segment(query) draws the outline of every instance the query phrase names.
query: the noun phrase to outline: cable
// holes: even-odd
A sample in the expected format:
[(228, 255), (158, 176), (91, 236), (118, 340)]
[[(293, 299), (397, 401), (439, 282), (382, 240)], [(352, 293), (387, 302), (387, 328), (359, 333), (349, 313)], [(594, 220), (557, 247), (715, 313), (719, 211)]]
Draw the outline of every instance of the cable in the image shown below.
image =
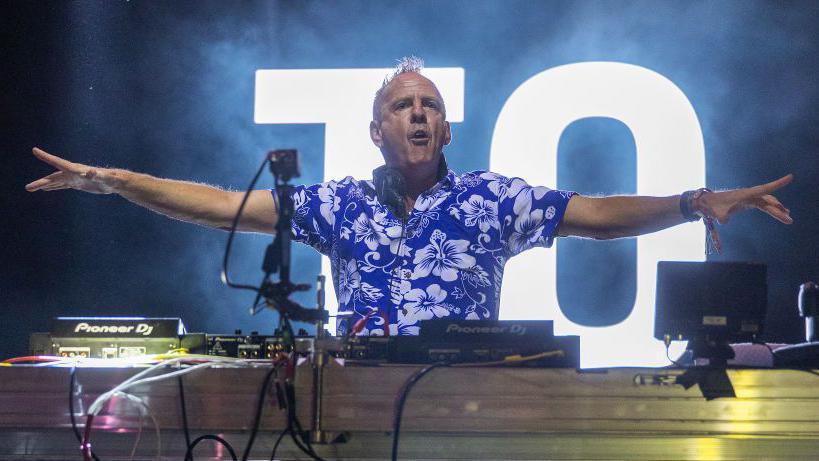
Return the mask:
[[(285, 379), (285, 398), (287, 413), (287, 431), (296, 446), (303, 452), (315, 460), (320, 461), (324, 461), (313, 449), (308, 439), (303, 438), (304, 431), (296, 413), (296, 404), (295, 391), (292, 383), (289, 379)], [(291, 322), (287, 316), (282, 316), (280, 319), (287, 343), (295, 351), (295, 338)], [(292, 376), (294, 367), (295, 358), (294, 351), (288, 361), (287, 376)]]
[(224, 360), (220, 357), (213, 356), (210, 361), (202, 363), (158, 376), (140, 379), (139, 378), (165, 366), (179, 363), (186, 358), (180, 358), (174, 359), (154, 365), (128, 379), (111, 390), (101, 395), (93, 402), (88, 411), (89, 414), (98, 414), (102, 406), (113, 394), (138, 385), (150, 383), (190, 373), (201, 369), (220, 364), (235, 366), (243, 363), (235, 360)]
[(256, 411), (255, 412), (253, 426), (245, 449), (242, 457), (242, 461), (247, 461), (259, 429), (267, 390), (269, 386), (272, 376), (277, 371), (277, 367), (275, 365), (265, 376), (257, 401)]
[(214, 435), (204, 435), (195, 439), (192, 443), (188, 448), (185, 454), (185, 459), (192, 459), (192, 451), (201, 441), (206, 440), (213, 440), (217, 442), (226, 447), (233, 461), (238, 461), (234, 450), (232, 446), (224, 439), (218, 436)]
[(566, 353), (562, 350), (553, 350), (527, 356), (513, 355), (507, 356), (500, 360), (488, 362), (474, 362), (449, 364), (446, 366), (455, 367), (467, 367), (471, 368), (484, 367), (489, 367), (510, 365), (519, 364), (544, 358), (557, 357), (564, 357)]
[[(212, 366), (218, 363), (228, 363), (232, 365), (238, 364), (236, 362), (224, 361), (217, 359), (187, 368), (157, 376), (141, 379), (137, 379), (164, 366), (181, 362), (185, 358), (177, 358), (152, 366), (128, 379), (113, 389), (101, 395), (92, 403), (87, 412), (87, 419), (84, 437), (81, 439), (81, 448), (85, 461), (92, 461), (90, 440), (91, 426), (94, 415), (98, 414), (107, 401), (108, 401), (114, 396), (122, 393), (126, 389), (140, 385), (180, 376), (200, 369)], [(159, 432), (157, 436), (159, 439)]]
[(761, 345), (762, 345), (767, 348), (770, 353), (771, 359), (771, 367), (775, 367), (776, 363), (776, 355), (773, 349), (767, 342), (761, 341), (752, 341), (752, 344)]
[(669, 334), (665, 334), (663, 340), (663, 344), (664, 342), (666, 356), (669, 361), (675, 366), (679, 368), (687, 368), (687, 367), (674, 360), (670, 356), (670, 347), (672, 340), (671, 336)]
[[(76, 367), (72, 365), (70, 372), (69, 395), (68, 394), (69, 400), (68, 404), (69, 406), (69, 412), (72, 429), (78, 442), (83, 443), (83, 438), (78, 427), (75, 416), (74, 403), (74, 391), (76, 383)], [(100, 461), (96, 454), (92, 451), (89, 452), (94, 461)]]
[(139, 404), (140, 408), (140, 427), (137, 439), (132, 449), (130, 459), (133, 459), (138, 444), (141, 436), (142, 430), (143, 412), (151, 418), (155, 429), (157, 442), (157, 453), (156, 457), (157, 461), (161, 461), (161, 431), (158, 422), (150, 408), (144, 400), (132, 394), (121, 392), (117, 392), (116, 395), (119, 396), (124, 397), (130, 401)]
[[(94, 416), (99, 413), (106, 403), (113, 397), (117, 395), (122, 395), (143, 405), (154, 422), (157, 433), (158, 447), (158, 457), (161, 457), (161, 443), (159, 427), (149, 407), (140, 398), (124, 392), (128, 388), (184, 375), (202, 368), (207, 368), (219, 363), (234, 366), (244, 363), (236, 360), (224, 360), (223, 358), (211, 357), (209, 361), (158, 376), (141, 378), (152, 372), (168, 365), (179, 364), (189, 357), (178, 357), (152, 366), (136, 374), (118, 385), (111, 390), (101, 395), (92, 403), (87, 412), (87, 417), (85, 431), (81, 441), (81, 450), (85, 461), (98, 461), (93, 455), (90, 442), (91, 426)], [(70, 409), (73, 418), (73, 399)], [(191, 452), (191, 445), (188, 445), (188, 452)], [(71, 388), (73, 396), (73, 380)]]
[(288, 421), (287, 429), (295, 445), (303, 452), (315, 460), (320, 461), (324, 461), (313, 449), (308, 439), (303, 438), (304, 430), (296, 415), (295, 396), (295, 391), (291, 382), (285, 384), (287, 404), (287, 423)]
[(63, 361), (66, 358), (62, 357), (54, 356), (34, 355), (36, 356), (27, 356), (17, 357), (6, 359), (1, 362), (0, 363), (9, 364), (26, 363), (30, 362), (41, 363), (47, 362), (46, 363)]
[[(121, 387), (118, 391), (141, 385), (155, 382), (191, 373), (200, 369), (207, 368), (218, 364), (214, 362), (206, 362), (168, 373), (135, 381)], [(236, 366), (238, 364), (232, 364), (232, 366)]]
[[(138, 403), (145, 412), (151, 418), (156, 432), (157, 446), (157, 461), (161, 460), (161, 433), (158, 422), (147, 404), (140, 398), (128, 393), (117, 391), (113, 395), (125, 397), (130, 401)], [(80, 441), (81, 443), (80, 448), (85, 461), (97, 460), (96, 456), (92, 453), (90, 438), (94, 415), (89, 413), (86, 417), (86, 423), (84, 432)], [(136, 443), (132, 449), (131, 458), (134, 456), (136, 447), (139, 441), (139, 436), (141, 436), (142, 426), (140, 421), (140, 432)], [(142, 413), (140, 413), (141, 419), (142, 422)]]
[(162, 367), (181, 362), (183, 358), (178, 358), (158, 363), (142, 371), (127, 379), (111, 390), (99, 396), (89, 408), (88, 414), (96, 414), (96, 411), (91, 410), (98, 410), (104, 400), (110, 397), (115, 391), (120, 390), (120, 387), (132, 382), (139, 380), (142, 377)]
[(84, 461), (91, 461), (93, 458), (91, 454), (90, 435), (92, 425), (94, 417), (95, 416), (91, 414), (87, 414), (86, 418), (86, 422), (80, 448), (83, 455)]
[[(132, 448), (128, 461), (133, 461), (135, 457), (137, 449), (141, 440), (142, 432), (143, 432), (144, 416), (145, 416), (144, 412), (140, 411), (140, 418), (138, 424), (139, 429), (138, 430), (137, 435)], [(155, 419), (153, 423), (156, 423)], [(154, 426), (157, 427), (159, 426)]]
[(410, 391), (419, 380), (434, 369), (442, 367), (480, 367), (499, 366), (517, 364), (549, 357), (561, 357), (566, 354), (563, 350), (553, 350), (527, 356), (514, 355), (505, 357), (501, 360), (490, 362), (467, 363), (451, 364), (447, 362), (440, 362), (429, 365), (410, 376), (402, 387), (397, 397), (394, 413), (393, 428), (393, 435), (391, 459), (397, 461), (397, 457), (400, 434), (400, 427), (404, 407)]
[(392, 452), (391, 457), (392, 461), (397, 461), (398, 448), (401, 419), (405, 403), (411, 389), (421, 378), (436, 368), (448, 366), (450, 364), (443, 362), (439, 362), (425, 367), (410, 376), (399, 393), (396, 403), (393, 424), (393, 431)]
[[(177, 377), (179, 393), (183, 427), (186, 444), (186, 447), (190, 447), (191, 443), (189, 426), (187, 416), (186, 402), (182, 377), (180, 376)], [(186, 456), (185, 461), (192, 461), (192, 458), (187, 458)]]
[(275, 461), (275, 455), (278, 448), (285, 435), (289, 432), (289, 428), (287, 428), (281, 432), (278, 437), (275, 443), (274, 444), (272, 452), (271, 451), (270, 461)]
[(245, 206), (253, 189), (270, 158), (266, 156), (245, 192), (239, 207), (234, 217), (230, 228), (223, 259), (221, 278), (224, 283), (229, 287), (237, 289), (243, 289), (259, 293), (259, 288), (251, 285), (239, 284), (234, 283), (229, 279), (228, 265), (233, 241), (237, 227)]
[[(248, 457), (258, 431), (260, 423), (266, 391), (269, 386), (270, 379), (277, 368), (276, 363), (266, 376), (259, 397), (253, 425), (248, 444), (243, 455), (243, 461), (246, 461)], [(192, 461), (193, 459), (188, 425), (186, 413), (186, 407), (184, 393), (184, 389), (181, 377), (178, 377), (182, 409), (183, 423), (187, 445), (189, 449), (186, 453), (185, 461)], [(214, 435), (204, 436), (209, 439), (213, 439)], [(204, 439), (201, 436), (196, 443)]]

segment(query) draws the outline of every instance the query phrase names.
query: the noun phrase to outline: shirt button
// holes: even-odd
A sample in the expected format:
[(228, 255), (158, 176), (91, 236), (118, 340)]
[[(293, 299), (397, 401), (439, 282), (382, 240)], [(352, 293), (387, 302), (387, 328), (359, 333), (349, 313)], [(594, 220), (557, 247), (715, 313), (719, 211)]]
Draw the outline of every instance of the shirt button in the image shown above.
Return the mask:
[(407, 270), (404, 270), (403, 273), (403, 278), (406, 279), (410, 279), (411, 275), (411, 271)]

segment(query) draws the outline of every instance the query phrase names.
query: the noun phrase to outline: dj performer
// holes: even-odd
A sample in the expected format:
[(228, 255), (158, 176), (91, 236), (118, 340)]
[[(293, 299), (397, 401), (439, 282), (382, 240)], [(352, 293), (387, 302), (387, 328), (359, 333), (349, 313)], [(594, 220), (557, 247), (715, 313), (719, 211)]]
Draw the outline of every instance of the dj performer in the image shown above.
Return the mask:
[[(443, 99), (434, 83), (420, 74), (422, 60), (405, 57), (375, 95), (369, 136), (381, 151), (386, 165), (374, 171), (374, 180), (343, 179), (294, 189), (293, 239), (308, 244), (332, 260), (332, 274), (340, 310), (356, 313), (346, 322), (340, 322), (340, 331), (355, 323), (365, 325), (359, 334), (382, 335), (418, 335), (420, 321), (434, 318), (497, 319), (504, 264), (510, 257), (535, 246), (550, 247), (557, 236), (609, 239), (641, 235), (702, 218), (724, 224), (736, 212), (756, 207), (785, 224), (793, 223), (788, 211), (771, 193), (792, 181), (792, 174), (757, 187), (715, 192), (701, 189), (667, 197), (632, 196), (586, 197), (575, 193), (530, 186), (525, 181), (481, 170), (459, 175), (448, 169), (442, 150), (452, 139)], [(71, 189), (104, 194), (116, 193), (134, 203), (176, 219), (228, 230), (244, 194), (195, 183), (164, 179), (120, 169), (102, 168), (73, 163), (34, 147), (34, 156), (59, 170), (26, 186), (29, 191)], [(276, 203), (270, 190), (252, 191), (238, 227), (242, 231), (273, 233), (277, 219)]]

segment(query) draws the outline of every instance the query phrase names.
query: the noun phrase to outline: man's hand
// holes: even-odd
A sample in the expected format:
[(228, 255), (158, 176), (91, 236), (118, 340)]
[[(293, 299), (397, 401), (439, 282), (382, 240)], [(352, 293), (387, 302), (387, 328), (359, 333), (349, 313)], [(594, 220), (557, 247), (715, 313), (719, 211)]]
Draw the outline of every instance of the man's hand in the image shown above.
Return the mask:
[(784, 224), (792, 224), (793, 220), (790, 216), (790, 210), (780, 203), (771, 193), (789, 184), (793, 179), (794, 175), (790, 174), (769, 183), (753, 187), (703, 194), (694, 202), (694, 209), (709, 217), (716, 219), (721, 224), (726, 224), (734, 213), (747, 209), (756, 208), (766, 213)]
[[(122, 169), (102, 168), (71, 162), (48, 153), (38, 148), (33, 148), (34, 156), (59, 170), (25, 186), (28, 191), (51, 191), (65, 189), (72, 189), (99, 194), (115, 193), (138, 205), (173, 218), (210, 227), (228, 230), (231, 226), (240, 204), (244, 196), (244, 192), (228, 192), (212, 186), (191, 182), (159, 178)], [(237, 227), (238, 231), (274, 233), (278, 216), (275, 203), (269, 190), (257, 190), (251, 192)]]
[(35, 157), (57, 169), (58, 171), (25, 185), (27, 191), (32, 192), (40, 190), (47, 191), (66, 189), (74, 189), (97, 194), (108, 194), (116, 192), (115, 188), (116, 178), (111, 169), (94, 167), (72, 162), (50, 154), (40, 149), (35, 147), (33, 153)]

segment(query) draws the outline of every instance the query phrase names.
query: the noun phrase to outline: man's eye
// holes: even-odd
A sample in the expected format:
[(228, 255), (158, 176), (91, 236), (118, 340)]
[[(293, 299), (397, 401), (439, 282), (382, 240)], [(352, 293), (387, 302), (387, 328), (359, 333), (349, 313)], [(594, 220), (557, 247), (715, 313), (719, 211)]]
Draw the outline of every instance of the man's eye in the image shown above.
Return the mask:
[(429, 101), (425, 101), (424, 105), (427, 107), (435, 109), (439, 108), (438, 107), (438, 105), (436, 101), (428, 100)]
[(406, 102), (399, 102), (394, 105), (394, 107), (397, 111), (398, 110), (406, 108), (408, 106)]

